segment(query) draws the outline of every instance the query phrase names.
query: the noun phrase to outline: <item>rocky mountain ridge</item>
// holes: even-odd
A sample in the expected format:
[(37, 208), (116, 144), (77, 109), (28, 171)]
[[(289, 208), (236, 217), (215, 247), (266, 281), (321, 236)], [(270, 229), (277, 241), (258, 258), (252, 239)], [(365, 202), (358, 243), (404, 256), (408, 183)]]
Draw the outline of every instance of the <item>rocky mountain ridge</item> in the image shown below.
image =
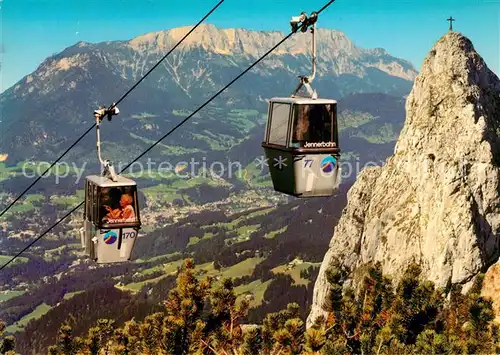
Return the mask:
[[(320, 28), (316, 31), (318, 44), (317, 48), (319, 60), (319, 70), (326, 68), (337, 75), (350, 73), (361, 77), (365, 75), (364, 67), (375, 67), (388, 74), (408, 80), (414, 80), (417, 73), (410, 62), (392, 57), (383, 48), (364, 49), (357, 46), (341, 31)], [(263, 55), (273, 43), (279, 42), (286, 34), (279, 32), (252, 31), (240, 28), (220, 29), (210, 24), (199, 26), (181, 45), (182, 50), (188, 50), (194, 48), (202, 48), (207, 51), (227, 55), (240, 55), (257, 58)], [(154, 32), (140, 36), (125, 43), (136, 51), (164, 52), (177, 43), (193, 26), (187, 26), (164, 31)], [(298, 32), (274, 51), (273, 55), (304, 55), (310, 58), (310, 48), (311, 34)], [(332, 61), (337, 58), (336, 64)], [(331, 68), (328, 64), (332, 64)]]
[[(122, 95), (160, 59), (189, 28), (185, 27), (140, 36), (129, 41), (117, 41), (92, 44), (81, 42), (45, 60), (37, 70), (0, 95), (2, 128), (0, 146), (0, 154), (9, 154), (7, 163), (27, 159), (50, 159), (77, 138), (85, 125), (91, 124), (93, 109), (103, 104), (108, 105)], [(203, 25), (191, 34), (183, 45), (172, 53), (121, 105), (120, 123), (113, 136), (125, 141), (127, 146), (143, 147), (145, 141), (157, 140), (159, 134), (202, 103), (254, 62), (257, 57), (282, 38), (281, 33), (249, 31), (241, 29), (223, 30), (211, 25)], [(196, 126), (188, 126), (184, 137), (171, 136), (171, 144), (192, 149), (207, 146), (206, 142), (200, 142), (200, 134), (206, 136), (205, 129), (217, 136), (222, 134), (241, 139), (246, 137), (241, 127), (255, 126), (267, 110), (266, 98), (291, 94), (297, 83), (297, 75), (310, 72), (310, 35), (298, 33), (260, 64), (255, 67), (200, 113), (204, 119)], [(384, 93), (399, 97), (407, 95), (416, 72), (409, 62), (391, 56), (381, 49), (368, 50), (357, 47), (342, 32), (318, 29), (318, 75), (314, 84), (320, 96), (340, 99), (354, 93)], [(221, 117), (227, 119), (231, 110), (258, 110), (251, 122), (234, 121), (227, 124), (220, 123)], [(83, 156), (95, 146), (89, 138), (81, 143), (86, 147), (79, 151), (76, 158)], [(123, 142), (116, 142), (116, 149), (123, 151)]]
[[(126, 41), (117, 41), (98, 43), (79, 42), (43, 63), (40, 68), (42, 72), (37, 75), (45, 79), (59, 71), (66, 71), (73, 67), (86, 68), (96, 51), (106, 49), (125, 50), (133, 55), (134, 64), (121, 57), (113, 63), (124, 79), (131, 77), (136, 81), (149, 68), (141, 59), (145, 56), (162, 55), (172, 48), (193, 26), (186, 26), (163, 31), (148, 33)], [(413, 82), (417, 74), (412, 64), (405, 60), (393, 57), (382, 48), (364, 49), (357, 46), (341, 31), (318, 28), (317, 34), (318, 76), (350, 74), (361, 78), (367, 76), (367, 68), (375, 68), (389, 75)], [(170, 71), (174, 78), (180, 74), (177, 70), (185, 53), (195, 50), (202, 50), (208, 53), (255, 59), (263, 55), (274, 44), (280, 41), (286, 35), (280, 32), (251, 31), (244, 29), (220, 29), (210, 24), (201, 24), (179, 47), (180, 55), (171, 62), (167, 60)], [(310, 33), (297, 33), (275, 50), (265, 63), (272, 67), (275, 57), (286, 55), (310, 57), (311, 37)], [(193, 68), (190, 73), (197, 78), (205, 73), (201, 68)], [(33, 76), (28, 76), (25, 83), (32, 83)], [(110, 58), (101, 58), (104, 62)], [(70, 87), (76, 84), (70, 83)]]
[[(50, 86), (37, 87), (37, 81), (45, 81), (71, 69), (79, 69), (84, 77), (91, 76), (90, 68), (96, 60), (104, 62), (117, 75), (123, 79), (138, 80), (150, 67), (149, 60), (156, 60), (176, 44), (193, 26), (188, 26), (141, 35), (128, 41), (116, 41), (96, 43), (79, 42), (43, 62), (35, 72), (24, 79), (24, 84), (30, 84), (23, 96), (37, 90), (48, 95)], [(167, 59), (164, 66), (171, 78), (182, 88), (185, 93), (189, 93), (189, 88), (182, 84), (182, 75), (188, 74), (198, 79), (206, 75), (206, 68), (198, 61), (197, 66), (186, 72), (181, 73), (180, 69), (184, 57), (192, 51), (200, 50), (208, 54), (205, 59), (210, 60), (212, 55), (233, 56), (240, 60), (244, 59), (253, 60), (263, 55), (274, 44), (280, 41), (285, 35), (280, 32), (253, 31), (242, 29), (220, 29), (212, 25), (208, 24), (199, 26), (179, 47), (178, 52), (171, 55), (172, 60)], [(374, 68), (391, 76), (411, 81), (415, 79), (417, 73), (411, 63), (405, 60), (393, 57), (382, 48), (364, 49), (356, 46), (343, 32), (319, 28), (317, 34), (318, 76), (332, 75), (337, 76), (347, 74), (362, 78), (368, 76), (370, 68)], [(303, 59), (310, 58), (310, 45), (311, 37), (309, 33), (297, 33), (275, 50), (264, 62), (264, 67), (283, 67), (278, 58), (288, 54)], [(69, 91), (77, 86), (78, 80), (72, 80), (64, 83)], [(22, 88), (23, 81), (14, 86), (15, 92)], [(263, 70), (255, 67), (256, 72)]]
[(315, 285), (313, 305), (308, 321), (310, 325), (317, 316), (324, 314), (322, 307), (329, 289), (325, 272), (332, 261), (337, 258), (350, 270), (368, 262), (381, 262), (384, 272), (398, 278), (409, 263), (416, 262), (422, 266), (424, 277), (445, 288), (453, 284), (470, 285), (475, 276), (496, 262), (500, 253), (500, 81), (475, 50), (470, 40), (458, 33), (450, 32), (438, 41), (428, 55), (406, 103), (406, 120), (393, 154), (383, 167), (369, 168), (362, 172), (348, 194), (348, 204), (335, 230)]

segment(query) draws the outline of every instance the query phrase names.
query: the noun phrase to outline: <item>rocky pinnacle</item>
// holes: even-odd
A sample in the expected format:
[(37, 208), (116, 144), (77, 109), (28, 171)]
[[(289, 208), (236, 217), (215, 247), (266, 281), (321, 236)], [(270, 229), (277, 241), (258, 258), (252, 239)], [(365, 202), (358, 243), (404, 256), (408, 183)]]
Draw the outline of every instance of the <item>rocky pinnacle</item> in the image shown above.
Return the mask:
[(329, 289), (325, 273), (333, 258), (339, 258), (352, 272), (356, 267), (369, 262), (381, 261), (383, 272), (398, 279), (409, 263), (416, 262), (422, 266), (424, 277), (434, 282), (439, 287), (455, 284), (469, 285), (475, 276), (497, 262), (500, 251), (500, 81), (475, 50), (470, 40), (457, 32), (449, 32), (436, 43), (426, 58), (406, 103), (406, 120), (393, 154), (382, 167), (366, 168), (348, 193), (348, 203), (336, 228), (315, 284), (312, 309), (308, 319), (308, 326), (320, 315), (324, 314), (322, 307)]

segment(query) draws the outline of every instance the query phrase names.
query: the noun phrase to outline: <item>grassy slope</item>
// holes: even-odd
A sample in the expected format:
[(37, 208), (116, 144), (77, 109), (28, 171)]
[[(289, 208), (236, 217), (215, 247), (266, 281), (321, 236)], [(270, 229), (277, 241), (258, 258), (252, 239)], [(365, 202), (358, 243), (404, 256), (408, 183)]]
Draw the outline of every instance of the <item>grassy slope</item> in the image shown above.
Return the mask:
[(303, 279), (300, 275), (301, 271), (305, 270), (312, 266), (320, 266), (320, 263), (301, 262), (303, 263), (290, 265), (290, 264), (285, 265), (281, 265), (271, 270), (274, 274), (287, 274), (291, 276), (294, 281), (294, 285), (302, 285), (306, 286), (309, 284), (309, 280)]
[(52, 307), (44, 303), (38, 305), (34, 311), (28, 314), (12, 325), (6, 328), (6, 332), (9, 333), (14, 333), (23, 329), (29, 321), (40, 318), (41, 317), (49, 311)]
[[(20, 263), (25, 263), (29, 261), (29, 259), (25, 257), (18, 257), (7, 267)], [(12, 257), (13, 256), (1, 255), (0, 256), (0, 265), (2, 265), (9, 261)]]

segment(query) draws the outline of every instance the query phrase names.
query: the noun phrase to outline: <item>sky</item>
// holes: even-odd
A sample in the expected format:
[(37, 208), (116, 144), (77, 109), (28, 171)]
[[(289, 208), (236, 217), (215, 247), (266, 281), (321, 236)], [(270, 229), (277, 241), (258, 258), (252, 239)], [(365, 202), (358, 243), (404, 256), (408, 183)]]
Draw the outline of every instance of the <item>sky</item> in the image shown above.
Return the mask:
[[(4, 91), (26, 75), (34, 71), (44, 59), (80, 41), (95, 42), (130, 39), (145, 33), (196, 24), (219, 0), (12, 0), (0, 0), (0, 53), (1, 57), (0, 82), (0, 92)], [(445, 20), (450, 16), (456, 18), (453, 28), (471, 39), (476, 49), (493, 71), (500, 74), (500, 40), (500, 0), (336, 0), (319, 18), (318, 27), (341, 30), (357, 45), (364, 48), (384, 47), (391, 55), (409, 60), (419, 70), (423, 60), (435, 42), (448, 31), (449, 23)], [(289, 19), (305, 11), (309, 13), (322, 7), (327, 0), (227, 0), (205, 21), (222, 28), (244, 28), (254, 30), (277, 30), (289, 33)]]

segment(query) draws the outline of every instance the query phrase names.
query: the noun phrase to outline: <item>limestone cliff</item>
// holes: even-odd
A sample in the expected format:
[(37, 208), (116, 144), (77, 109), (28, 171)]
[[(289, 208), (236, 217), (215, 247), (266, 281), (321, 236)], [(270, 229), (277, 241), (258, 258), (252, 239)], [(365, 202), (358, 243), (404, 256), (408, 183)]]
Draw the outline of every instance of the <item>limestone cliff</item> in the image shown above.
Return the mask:
[(319, 315), (323, 314), (322, 306), (328, 289), (325, 272), (332, 259), (337, 257), (351, 270), (369, 261), (380, 261), (384, 272), (398, 278), (410, 262), (415, 261), (421, 264), (424, 276), (443, 288), (450, 283), (466, 285), (479, 273), (497, 261), (500, 251), (500, 81), (475, 50), (470, 40), (458, 33), (450, 32), (437, 42), (425, 60), (406, 104), (406, 120), (394, 152), (383, 167), (366, 168), (348, 194), (348, 203), (336, 228), (315, 285), (312, 310), (307, 321), (309, 325)]
[[(365, 77), (372, 67), (390, 75), (407, 80), (414, 80), (417, 74), (413, 67), (408, 61), (393, 57), (383, 49), (379, 48), (371, 49), (366, 49), (356, 46), (343, 32), (318, 28), (317, 33), (317, 56), (323, 60), (318, 61), (318, 76), (325, 72), (331, 72), (337, 75), (350, 74), (360, 77)], [(280, 41), (285, 34), (278, 32), (251, 31), (244, 29), (222, 29), (210, 24), (202, 24), (182, 43), (181, 50), (199, 47), (210, 52), (226, 55), (246, 56), (253, 59), (262, 56), (272, 44)], [(159, 51), (164, 53), (183, 37), (193, 27), (187, 26), (159, 32), (150, 33), (136, 38), (128, 42), (129, 46), (136, 51), (146, 50), (150, 53)], [(272, 53), (277, 56), (288, 55), (298, 56), (303, 55), (309, 56), (310, 51), (310, 42), (311, 38), (309, 33), (297, 33)]]

